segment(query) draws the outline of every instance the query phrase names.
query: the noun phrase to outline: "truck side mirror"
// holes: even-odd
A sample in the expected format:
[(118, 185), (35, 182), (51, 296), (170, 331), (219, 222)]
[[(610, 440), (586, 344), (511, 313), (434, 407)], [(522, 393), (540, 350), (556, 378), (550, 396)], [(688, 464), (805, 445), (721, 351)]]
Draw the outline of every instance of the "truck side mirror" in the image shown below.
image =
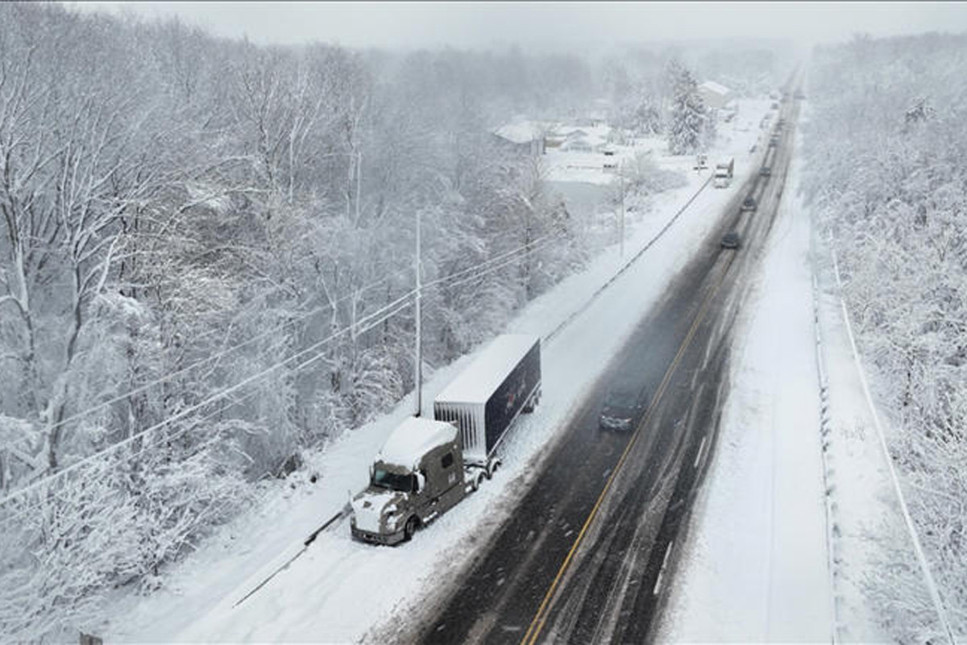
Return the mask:
[(414, 488), (413, 492), (418, 493), (424, 487), (425, 481), (425, 477), (422, 471), (415, 473)]

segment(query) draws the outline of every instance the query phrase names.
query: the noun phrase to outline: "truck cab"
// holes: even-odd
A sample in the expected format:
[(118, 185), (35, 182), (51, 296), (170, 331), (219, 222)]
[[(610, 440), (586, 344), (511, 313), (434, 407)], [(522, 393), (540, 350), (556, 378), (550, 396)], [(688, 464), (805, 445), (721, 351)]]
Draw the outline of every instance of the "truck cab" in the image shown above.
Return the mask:
[(733, 177), (734, 169), (734, 158), (729, 158), (727, 161), (719, 162), (716, 166), (713, 178), (713, 186), (716, 188), (727, 188), (730, 184)]
[(370, 471), (370, 481), (368, 487), (352, 499), (351, 533), (355, 539), (378, 544), (393, 545), (409, 540), (418, 528), (430, 522), (463, 499), (467, 492), (467, 488), (462, 454), (456, 427), (450, 423), (418, 418), (410, 418), (394, 430), (375, 459)]

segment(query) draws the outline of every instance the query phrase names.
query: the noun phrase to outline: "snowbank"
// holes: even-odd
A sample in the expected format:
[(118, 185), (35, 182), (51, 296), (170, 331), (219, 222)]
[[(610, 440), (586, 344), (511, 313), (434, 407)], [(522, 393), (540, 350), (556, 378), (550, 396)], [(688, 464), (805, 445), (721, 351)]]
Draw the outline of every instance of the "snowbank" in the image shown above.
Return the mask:
[(787, 198), (782, 204), (751, 296), (743, 309), (734, 344), (730, 394), (725, 402), (718, 449), (694, 512), (696, 518), (685, 545), (684, 563), (673, 592), (660, 641), (823, 641), (830, 637), (830, 599), (827, 567), (819, 427), (819, 398), (813, 340), (809, 251), (809, 223)]
[[(889, 567), (880, 536), (902, 531), (902, 522), (890, 489), (887, 467), (872, 430), (872, 410), (863, 392), (860, 373), (851, 351), (825, 253), (812, 248), (810, 219), (799, 198), (799, 163), (794, 159), (788, 179), (789, 183), (753, 293), (744, 307), (745, 315), (736, 332), (736, 359), (732, 367), (732, 387), (724, 409), (719, 446), (695, 511), (684, 549), (683, 561), (659, 633), (659, 641), (824, 641), (883, 642), (888, 640), (881, 628), (882, 611), (873, 584)], [(813, 271), (820, 285), (814, 310)]]

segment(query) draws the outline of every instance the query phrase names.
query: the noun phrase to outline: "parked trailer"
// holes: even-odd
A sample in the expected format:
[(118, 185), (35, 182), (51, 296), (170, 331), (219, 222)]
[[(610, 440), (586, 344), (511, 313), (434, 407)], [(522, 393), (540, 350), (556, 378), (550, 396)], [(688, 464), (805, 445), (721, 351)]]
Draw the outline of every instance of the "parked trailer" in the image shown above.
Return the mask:
[(434, 419), (410, 418), (395, 429), (377, 455), (370, 469), (370, 485), (352, 499), (351, 532), (354, 538), (371, 543), (393, 545), (410, 539), (417, 528), (432, 521), (479, 487), (484, 478), (489, 478), (500, 463), (493, 454), (519, 413), (531, 411), (539, 401), (541, 389), (539, 337), (522, 335), (505, 335), (499, 337), (437, 397), (434, 403)]
[(434, 403), (434, 417), (439, 420), (452, 422), (459, 428), (465, 461), (472, 467), (483, 468), (489, 475), (495, 467), (494, 452), (504, 437), (506, 431), (521, 412), (530, 412), (538, 402), (541, 394), (540, 341), (535, 335), (501, 335), (466, 369), (437, 396)]

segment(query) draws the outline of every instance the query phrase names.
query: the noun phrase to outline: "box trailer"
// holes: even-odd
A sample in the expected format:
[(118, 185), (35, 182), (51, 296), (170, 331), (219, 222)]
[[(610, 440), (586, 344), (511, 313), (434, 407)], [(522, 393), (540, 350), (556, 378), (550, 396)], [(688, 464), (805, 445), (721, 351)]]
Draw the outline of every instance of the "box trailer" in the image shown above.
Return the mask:
[(521, 412), (530, 412), (539, 401), (541, 392), (540, 339), (533, 335), (507, 334), (498, 337), (452, 382), (434, 400), (434, 419), (455, 423), (460, 432), (464, 458), (468, 466), (484, 468), (489, 474), (494, 468), (494, 452), (503, 439), (507, 430)]

